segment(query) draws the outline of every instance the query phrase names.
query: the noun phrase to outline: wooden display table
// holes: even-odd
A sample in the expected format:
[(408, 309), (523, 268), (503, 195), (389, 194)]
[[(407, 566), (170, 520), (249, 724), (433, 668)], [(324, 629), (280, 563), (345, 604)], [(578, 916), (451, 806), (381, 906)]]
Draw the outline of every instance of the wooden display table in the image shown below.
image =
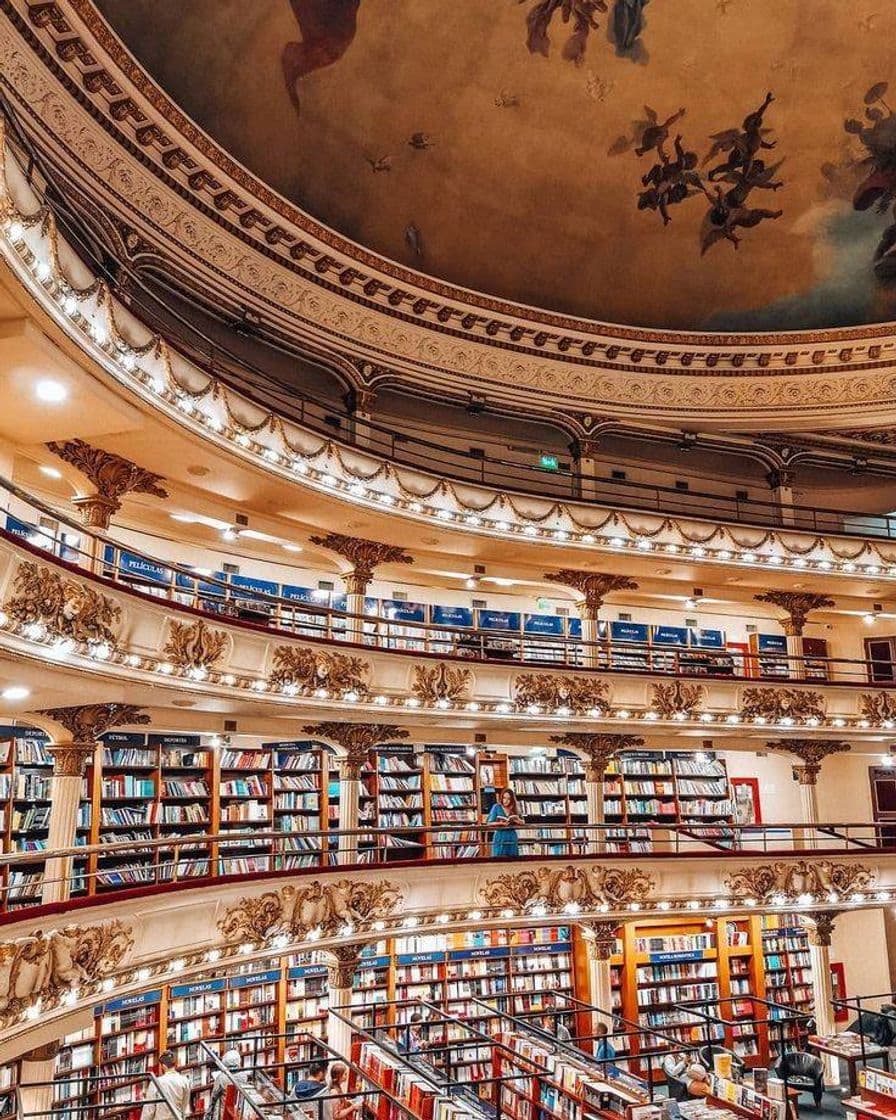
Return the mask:
[(849, 1090), (853, 1097), (857, 1090), (857, 1067), (859, 1062), (879, 1058), (884, 1058), (884, 1067), (888, 1072), (890, 1068), (888, 1049), (866, 1041), (863, 1049), (859, 1035), (849, 1032), (844, 1032), (836, 1035), (828, 1036), (810, 1035), (807, 1042), (808, 1048), (820, 1054), (834, 1057), (847, 1063)]

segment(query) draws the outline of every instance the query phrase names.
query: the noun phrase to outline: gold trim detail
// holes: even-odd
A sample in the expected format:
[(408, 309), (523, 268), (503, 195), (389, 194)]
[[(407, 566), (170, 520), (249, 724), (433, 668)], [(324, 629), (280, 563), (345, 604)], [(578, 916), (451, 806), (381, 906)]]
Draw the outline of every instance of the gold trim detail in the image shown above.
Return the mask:
[(573, 569), (562, 569), (556, 572), (545, 573), (544, 578), (549, 582), (574, 588), (583, 594), (583, 617), (595, 619), (607, 595), (616, 591), (637, 590), (639, 584), (628, 576)]
[(549, 710), (565, 707), (576, 713), (588, 712), (592, 709), (606, 709), (609, 703), (609, 687), (607, 682), (591, 677), (556, 674), (527, 673), (518, 675), (514, 681), (514, 702), (517, 708), (525, 709), (533, 705)]
[(842, 863), (823, 859), (801, 860), (782, 861), (743, 868), (727, 876), (724, 883), (731, 896), (739, 901), (751, 899), (764, 904), (779, 896), (784, 903), (795, 902), (803, 896), (811, 896), (820, 901), (829, 898), (834, 901), (868, 889), (875, 882), (876, 874), (870, 867), (856, 863)]
[(87, 526), (108, 529), (112, 515), (120, 509), (122, 498), (129, 493), (144, 493), (163, 499), (168, 498), (168, 492), (160, 485), (164, 480), (162, 476), (140, 467), (126, 458), (90, 445), (80, 439), (64, 441), (52, 441), (46, 444), (49, 450), (84, 474), (95, 487), (95, 493), (75, 499), (73, 503), (80, 507)]
[(14, 592), (3, 606), (10, 618), (23, 625), (42, 622), (52, 634), (83, 642), (105, 642), (115, 645), (114, 628), (121, 618), (121, 608), (109, 597), (91, 588), (81, 581), (66, 577), (47, 566), (24, 560), (17, 569), (13, 583)]
[(655, 711), (664, 719), (672, 719), (683, 714), (691, 718), (700, 713), (705, 694), (705, 688), (700, 685), (673, 680), (653, 684), (650, 709)]
[(211, 628), (203, 619), (189, 624), (171, 620), (170, 625), (170, 634), (163, 651), (168, 660), (178, 668), (184, 670), (198, 668), (211, 670), (223, 656), (228, 645), (229, 639), (227, 633)]
[(542, 904), (551, 909), (578, 907), (584, 910), (596, 910), (603, 906), (614, 908), (645, 900), (655, 883), (650, 876), (638, 869), (606, 868), (580, 868), (571, 864), (559, 869), (547, 868), (502, 875), (488, 881), (480, 890), (481, 897), (492, 907), (525, 910), (535, 904)]
[(801, 636), (808, 619), (809, 612), (831, 608), (836, 604), (829, 595), (806, 592), (796, 592), (772, 590), (753, 596), (756, 601), (777, 606), (785, 611), (787, 618), (782, 624), (787, 636)]
[(412, 692), (422, 703), (432, 706), (444, 701), (455, 703), (469, 699), (473, 676), (469, 668), (451, 666), (442, 661), (434, 666), (415, 665), (413, 669)]
[(745, 719), (764, 719), (771, 722), (783, 719), (818, 719), (820, 723), (825, 720), (826, 702), (820, 692), (808, 689), (762, 687), (760, 688), (746, 688), (743, 692), (741, 702), (741, 716)]
[(323, 688), (335, 693), (356, 692), (359, 698), (367, 696), (370, 665), (359, 657), (293, 646), (277, 646), (273, 653), (273, 669), (269, 677), (271, 686), (282, 689), (295, 689), (307, 694)]

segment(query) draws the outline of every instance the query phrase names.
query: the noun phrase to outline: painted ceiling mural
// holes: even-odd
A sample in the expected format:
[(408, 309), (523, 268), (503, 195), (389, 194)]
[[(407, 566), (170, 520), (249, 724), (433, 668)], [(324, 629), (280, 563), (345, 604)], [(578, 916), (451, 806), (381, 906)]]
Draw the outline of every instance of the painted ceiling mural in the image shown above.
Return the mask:
[(828, 327), (896, 320), (896, 5), (882, 0), (812, 0), (811, 5), (760, 0), (244, 0), (96, 0), (100, 9), (141, 63), (196, 122), (247, 167), (319, 219), (379, 253), (441, 279), (527, 304), (623, 324), (718, 331)]

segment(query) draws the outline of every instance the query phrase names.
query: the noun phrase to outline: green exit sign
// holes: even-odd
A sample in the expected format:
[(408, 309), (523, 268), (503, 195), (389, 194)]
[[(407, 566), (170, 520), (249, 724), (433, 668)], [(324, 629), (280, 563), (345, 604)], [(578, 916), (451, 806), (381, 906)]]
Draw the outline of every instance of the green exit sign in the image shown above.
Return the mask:
[(559, 470), (559, 460), (556, 455), (542, 454), (539, 461), (541, 468), (554, 471)]

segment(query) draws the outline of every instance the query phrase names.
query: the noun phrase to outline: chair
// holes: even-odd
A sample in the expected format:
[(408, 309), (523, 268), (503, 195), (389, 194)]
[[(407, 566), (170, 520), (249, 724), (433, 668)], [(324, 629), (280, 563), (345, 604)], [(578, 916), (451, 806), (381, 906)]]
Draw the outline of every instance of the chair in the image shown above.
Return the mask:
[(811, 1093), (816, 1107), (820, 1107), (824, 1090), (824, 1066), (821, 1058), (804, 1051), (789, 1051), (782, 1054), (775, 1067), (775, 1072), (789, 1087)]

